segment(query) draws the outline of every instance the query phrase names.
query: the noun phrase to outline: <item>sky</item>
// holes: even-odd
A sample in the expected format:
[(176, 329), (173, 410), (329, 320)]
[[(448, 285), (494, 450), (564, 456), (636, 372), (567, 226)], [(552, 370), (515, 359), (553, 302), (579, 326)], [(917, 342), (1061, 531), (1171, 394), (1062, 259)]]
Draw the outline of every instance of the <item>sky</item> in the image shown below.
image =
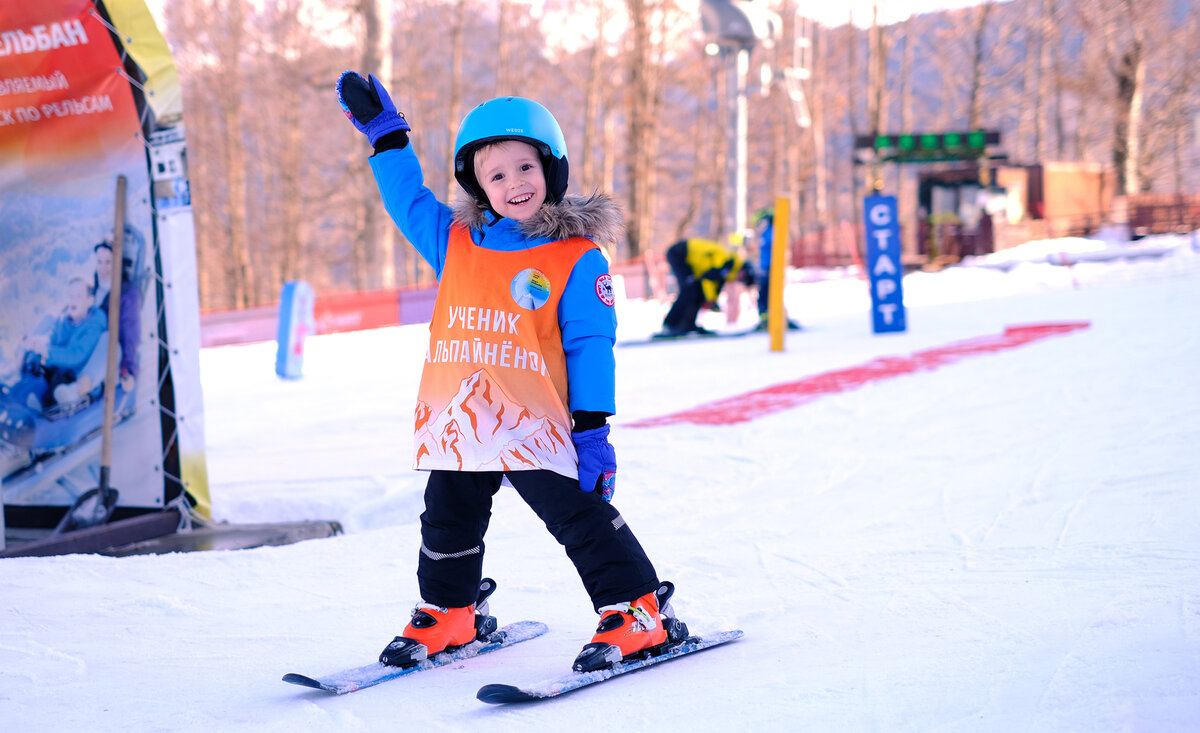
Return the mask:
[[(513, 490), (497, 494), (484, 569), (499, 584), (490, 607), (502, 624), (527, 618), (548, 624), (547, 635), (498, 652), (338, 698), (284, 683), (285, 673), (321, 674), (369, 663), (404, 625), (415, 602), (423, 476), (410, 470), (413, 406), (428, 330), (421, 324), (310, 338), (300, 380), (275, 377), (275, 343), (215, 347), (200, 352), (208, 467), (216, 520), (236, 524), (314, 519), (340, 521), (346, 534), (279, 547), (125, 557), (75, 556), (0, 559), (0, 720), (11, 731), (370, 731), (386, 729), (519, 731), (566, 730), (588, 719), (647, 730), (673, 731), (1194, 731), (1200, 708), (1200, 393), (1194, 370), (1200, 361), (1200, 233), (1127, 243), (1077, 239), (1037, 242), (935, 273), (914, 272), (903, 280), (909, 328), (904, 334), (873, 335), (866, 284), (844, 269), (790, 271), (784, 298), (790, 315), (806, 327), (773, 353), (765, 335), (617, 348), (616, 505), (676, 593), (673, 606), (695, 634), (740, 628), (743, 639), (541, 705), (496, 707), (477, 702), (474, 692), (487, 683), (533, 684), (566, 671), (597, 620), (569, 561)], [(656, 330), (668, 303), (623, 300), (617, 303), (621, 344)], [(704, 324), (721, 330), (747, 325), (755, 316), (744, 298), (740, 323), (706, 312)]]
[[(813, 0), (804, 0), (798, 4), (800, 11), (828, 26), (837, 26), (846, 23), (852, 14), (856, 25), (869, 26), (874, 11), (875, 3), (870, 0), (853, 0), (847, 3), (830, 3)], [(910, 16), (943, 10), (974, 6), (980, 4), (979, 0), (880, 0), (879, 5), (880, 20), (884, 25), (903, 21)]]
[[(798, 5), (798, 11), (832, 28), (847, 23), (853, 13), (854, 23), (865, 26), (870, 24), (874, 6), (873, 0), (853, 0), (841, 3), (818, 2), (814, 0), (802, 0)], [(973, 6), (979, 4), (979, 0), (880, 0), (880, 19), (886, 24), (903, 21), (907, 16), (940, 10)], [(165, 27), (164, 20), (164, 9), (167, 3), (180, 0), (146, 0), (148, 6), (161, 27)], [(774, 7), (780, 3), (767, 3), (763, 0), (750, 0), (750, 4), (760, 4), (764, 7)], [(543, 4), (543, 0), (532, 0), (529, 4), (536, 8)], [(693, 2), (698, 8), (700, 0), (684, 0), (684, 2)]]

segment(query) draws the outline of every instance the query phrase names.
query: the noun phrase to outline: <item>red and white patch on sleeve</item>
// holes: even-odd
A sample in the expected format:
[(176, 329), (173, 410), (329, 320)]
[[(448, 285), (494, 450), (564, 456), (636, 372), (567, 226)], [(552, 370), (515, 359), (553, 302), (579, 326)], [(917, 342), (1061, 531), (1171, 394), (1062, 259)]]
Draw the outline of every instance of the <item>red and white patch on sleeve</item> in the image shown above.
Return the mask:
[(595, 291), (598, 298), (606, 305), (611, 307), (615, 304), (615, 300), (612, 279), (608, 273), (604, 273), (597, 278), (595, 282)]

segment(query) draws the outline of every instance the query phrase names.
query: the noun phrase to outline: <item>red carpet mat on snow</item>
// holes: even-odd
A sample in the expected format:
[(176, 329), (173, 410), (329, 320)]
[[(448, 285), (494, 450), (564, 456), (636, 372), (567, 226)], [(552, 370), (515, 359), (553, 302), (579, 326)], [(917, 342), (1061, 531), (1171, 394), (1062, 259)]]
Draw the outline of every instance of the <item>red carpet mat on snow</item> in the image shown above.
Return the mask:
[(903, 356), (882, 357), (857, 366), (832, 371), (722, 399), (668, 415), (649, 418), (630, 423), (631, 427), (652, 427), (683, 423), (706, 425), (731, 425), (745, 422), (804, 404), (825, 395), (849, 391), (871, 382), (938, 368), (955, 363), (967, 357), (998, 352), (1022, 346), (1045, 338), (1067, 334), (1091, 326), (1088, 321), (1062, 323), (1036, 324), (1007, 327), (1002, 334), (969, 339)]

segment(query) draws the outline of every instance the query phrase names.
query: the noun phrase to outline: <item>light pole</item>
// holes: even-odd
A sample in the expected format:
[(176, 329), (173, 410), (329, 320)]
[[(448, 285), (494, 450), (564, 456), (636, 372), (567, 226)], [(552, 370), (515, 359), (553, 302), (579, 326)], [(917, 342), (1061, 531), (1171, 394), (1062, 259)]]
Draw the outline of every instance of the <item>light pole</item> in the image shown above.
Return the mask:
[(736, 136), (737, 143), (736, 147), (735, 230), (738, 234), (744, 236), (747, 230), (747, 202), (748, 130), (747, 81), (749, 70), (750, 48), (743, 46), (738, 49), (736, 64), (737, 81), (736, 96)]
[[(750, 54), (758, 38), (748, 16), (730, 0), (701, 0), (701, 16), (702, 28), (708, 40), (705, 49), (709, 55), (720, 55), (722, 59), (727, 59), (731, 51), (735, 57), (734, 71), (736, 75), (734, 114), (734, 163), (732, 172), (735, 194), (733, 231), (744, 235), (747, 223), (747, 181), (748, 157), (747, 84)], [(727, 221), (727, 208), (722, 215), (722, 221)], [(727, 202), (721, 202), (723, 208)]]

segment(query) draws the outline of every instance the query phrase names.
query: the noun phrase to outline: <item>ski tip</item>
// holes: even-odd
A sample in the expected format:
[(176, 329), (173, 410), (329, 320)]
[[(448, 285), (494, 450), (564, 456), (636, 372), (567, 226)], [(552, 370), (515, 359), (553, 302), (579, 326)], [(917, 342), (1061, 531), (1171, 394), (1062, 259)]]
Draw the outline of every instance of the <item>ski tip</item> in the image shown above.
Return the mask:
[(288, 683), (316, 689), (324, 689), (321, 683), (307, 676), (295, 673), (289, 673), (282, 676), (282, 681)]
[(720, 645), (741, 639), (744, 635), (743, 630), (726, 630), (713, 633), (700, 634), (693, 637), (698, 650)]
[(488, 684), (479, 689), (476, 696), (478, 700), (491, 704), (499, 704), (528, 701), (536, 698), (514, 686), (505, 684)]
[(519, 621), (506, 625), (493, 634), (497, 641), (506, 640), (510, 644), (535, 638), (547, 633), (548, 629), (546, 624), (534, 621)]

